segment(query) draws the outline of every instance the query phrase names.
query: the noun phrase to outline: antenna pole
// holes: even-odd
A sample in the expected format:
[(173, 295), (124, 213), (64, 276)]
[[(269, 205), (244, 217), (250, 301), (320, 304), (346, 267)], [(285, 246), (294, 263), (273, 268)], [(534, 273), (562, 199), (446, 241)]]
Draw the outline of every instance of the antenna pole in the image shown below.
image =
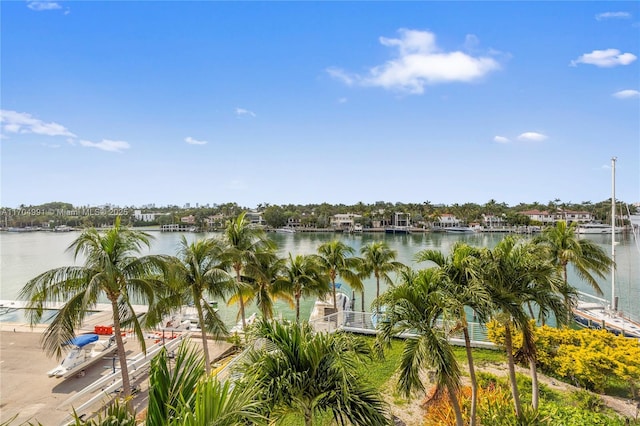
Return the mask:
[(614, 312), (617, 312), (617, 299), (615, 293), (615, 226), (615, 166), (617, 158), (613, 156), (611, 160), (612, 164), (612, 185), (611, 208), (611, 227), (612, 231), (611, 254), (612, 261), (613, 263), (611, 271), (612, 292), (611, 299), (612, 307)]

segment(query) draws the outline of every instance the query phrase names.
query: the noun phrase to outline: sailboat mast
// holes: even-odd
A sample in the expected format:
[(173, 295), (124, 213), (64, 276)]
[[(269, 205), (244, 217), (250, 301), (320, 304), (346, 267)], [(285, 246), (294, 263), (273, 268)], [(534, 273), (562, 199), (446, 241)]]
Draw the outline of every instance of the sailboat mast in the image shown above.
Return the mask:
[(613, 311), (616, 312), (617, 310), (617, 298), (615, 294), (615, 228), (615, 166), (617, 158), (612, 156), (612, 185), (611, 208), (611, 224), (612, 230), (611, 251), (611, 255), (613, 264), (611, 270), (611, 281), (612, 285), (611, 296), (611, 300)]

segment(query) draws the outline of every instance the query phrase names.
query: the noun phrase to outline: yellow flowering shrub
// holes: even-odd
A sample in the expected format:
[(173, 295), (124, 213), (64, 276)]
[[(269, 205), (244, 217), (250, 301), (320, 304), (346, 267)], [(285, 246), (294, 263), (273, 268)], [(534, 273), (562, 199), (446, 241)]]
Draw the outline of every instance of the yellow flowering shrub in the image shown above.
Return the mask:
[[(537, 361), (542, 370), (563, 378), (570, 382), (588, 389), (602, 392), (608, 380), (612, 378), (627, 382), (633, 396), (640, 383), (640, 343), (637, 339), (627, 338), (602, 330), (555, 328), (543, 326), (533, 328), (537, 354)], [(495, 322), (490, 322), (487, 326), (487, 335), (490, 340), (500, 346), (504, 346), (504, 327)], [(521, 332), (515, 330), (513, 334), (513, 349), (515, 355), (522, 344)]]

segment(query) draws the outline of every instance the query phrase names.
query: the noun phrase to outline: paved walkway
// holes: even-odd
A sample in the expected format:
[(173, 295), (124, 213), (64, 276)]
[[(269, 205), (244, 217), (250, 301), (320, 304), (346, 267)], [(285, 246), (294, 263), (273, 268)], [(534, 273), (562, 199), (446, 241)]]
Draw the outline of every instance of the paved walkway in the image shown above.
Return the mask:
[[(71, 411), (71, 406), (60, 406), (66, 401), (81, 390), (100, 378), (112, 372), (113, 361), (109, 359), (96, 363), (86, 370), (84, 376), (65, 379), (48, 378), (46, 372), (58, 365), (59, 360), (48, 358), (42, 349), (40, 341), (44, 325), (32, 329), (26, 324), (0, 324), (0, 425), (16, 416), (11, 425), (21, 425), (25, 422), (31, 421), (53, 426), (61, 424)], [(232, 346), (225, 342), (210, 342), (209, 348), (212, 358), (219, 356)], [(143, 392), (135, 399), (140, 409), (146, 405), (147, 380), (144, 376), (137, 379)], [(129, 339), (126, 345), (127, 358), (131, 358), (140, 353), (140, 347), (134, 339)], [(74, 402), (74, 406), (78, 406), (95, 394), (90, 394), (84, 398)], [(154, 341), (147, 341), (147, 347), (153, 345)]]

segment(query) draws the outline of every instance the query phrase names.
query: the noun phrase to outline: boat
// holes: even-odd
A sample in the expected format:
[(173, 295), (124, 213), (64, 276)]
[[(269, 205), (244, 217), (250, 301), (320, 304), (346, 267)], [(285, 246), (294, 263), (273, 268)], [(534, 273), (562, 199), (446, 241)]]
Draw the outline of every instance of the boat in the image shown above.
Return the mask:
[[(177, 332), (190, 331), (201, 331), (200, 323), (196, 307), (192, 304), (188, 305), (184, 305), (178, 310), (172, 312), (164, 317), (158, 327), (161, 331)], [(209, 304), (216, 312), (218, 305), (217, 301), (208, 301)]]
[[(244, 329), (242, 319), (237, 322), (235, 326), (230, 329), (230, 334), (239, 333), (244, 333)], [(256, 322), (258, 318), (257, 313), (252, 313), (249, 317), (245, 318), (245, 323), (247, 327), (255, 323)]]
[(457, 226), (455, 227), (448, 227), (444, 228), (444, 231), (448, 233), (473, 233), (475, 232), (479, 229), (468, 226)]
[[(341, 291), (336, 292), (337, 309), (334, 308), (333, 293), (331, 290), (323, 297), (318, 298), (315, 302), (309, 318), (309, 324), (313, 327), (315, 331), (329, 331), (334, 330), (344, 325), (347, 320), (346, 312), (351, 312), (351, 300), (348, 295)], [(336, 287), (339, 288), (340, 284), (336, 282)]]
[(77, 374), (81, 374), (86, 368), (103, 359), (104, 356), (112, 354), (117, 348), (114, 334), (107, 339), (100, 340), (100, 335), (93, 333), (79, 335), (65, 344), (73, 347), (59, 365), (46, 373), (50, 377), (67, 378)]
[(278, 228), (274, 231), (277, 233), (294, 233), (297, 231), (293, 228), (289, 227), (286, 227), (282, 228)]
[[(582, 300), (578, 301), (576, 306), (573, 310), (573, 316), (576, 323), (581, 326), (596, 329), (604, 329), (615, 334), (640, 339), (640, 322), (626, 316), (618, 310), (618, 297), (616, 294), (615, 267), (613, 267), (611, 277), (611, 300), (609, 301), (595, 297), (591, 295), (580, 293), (584, 296), (595, 301), (591, 302)], [(609, 232), (612, 236), (611, 241), (611, 259), (615, 264), (616, 230), (615, 221), (616, 215), (615, 192), (615, 168), (616, 158), (612, 157), (612, 183), (611, 212), (612, 222), (609, 226)]]
[(623, 228), (619, 227), (613, 227), (607, 224), (597, 222), (581, 223), (576, 229), (578, 234), (604, 234), (621, 233)]

